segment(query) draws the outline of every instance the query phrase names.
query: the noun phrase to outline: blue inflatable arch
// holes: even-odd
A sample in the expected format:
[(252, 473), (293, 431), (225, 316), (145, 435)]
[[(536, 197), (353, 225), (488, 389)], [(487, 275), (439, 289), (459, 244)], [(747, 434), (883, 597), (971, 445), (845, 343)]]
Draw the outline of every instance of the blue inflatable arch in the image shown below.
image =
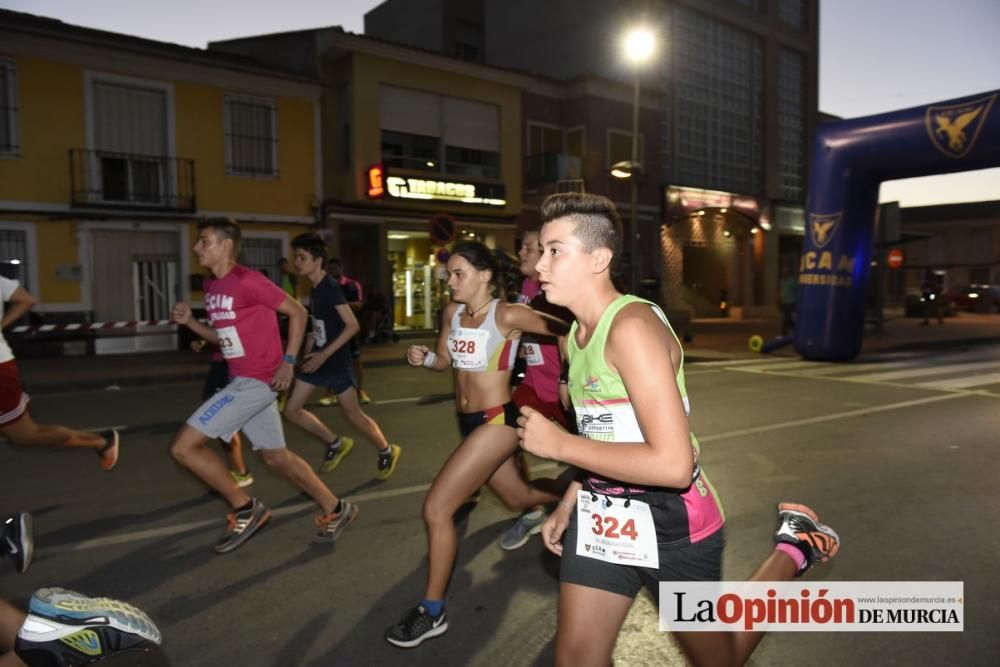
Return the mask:
[(811, 171), (807, 210), (807, 222), (799, 275), (797, 322), (793, 341), (795, 349), (805, 359), (827, 361), (848, 361), (860, 353), (865, 320), (867, 290), (880, 183), (887, 180), (1000, 166), (1000, 109), (996, 103), (1000, 90), (884, 114), (824, 124), (817, 129)]

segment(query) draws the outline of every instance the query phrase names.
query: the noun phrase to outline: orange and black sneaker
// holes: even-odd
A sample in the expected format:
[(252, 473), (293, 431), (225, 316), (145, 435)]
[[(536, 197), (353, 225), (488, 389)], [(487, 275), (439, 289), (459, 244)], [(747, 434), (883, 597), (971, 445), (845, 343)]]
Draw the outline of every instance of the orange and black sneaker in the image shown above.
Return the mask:
[(109, 471), (115, 468), (118, 463), (120, 438), (118, 431), (113, 429), (100, 432), (105, 444), (98, 450), (100, 457), (100, 465), (105, 471)]
[(794, 545), (803, 553), (807, 562), (795, 576), (801, 576), (816, 564), (826, 562), (835, 557), (839, 550), (840, 540), (836, 532), (831, 528), (821, 523), (815, 512), (805, 505), (790, 503), (780, 503), (778, 507), (779, 524), (775, 534), (776, 542)]

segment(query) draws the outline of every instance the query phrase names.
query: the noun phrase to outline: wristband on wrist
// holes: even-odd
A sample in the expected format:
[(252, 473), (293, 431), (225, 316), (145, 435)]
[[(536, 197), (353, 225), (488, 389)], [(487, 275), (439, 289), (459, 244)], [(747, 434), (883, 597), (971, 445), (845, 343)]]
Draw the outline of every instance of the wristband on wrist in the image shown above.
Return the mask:
[(432, 351), (428, 351), (425, 355), (425, 357), (422, 363), (424, 367), (432, 368), (436, 364), (437, 357), (436, 353)]
[(282, 359), (286, 363), (293, 365), (296, 363), (296, 359), (295, 355), (285, 354)]

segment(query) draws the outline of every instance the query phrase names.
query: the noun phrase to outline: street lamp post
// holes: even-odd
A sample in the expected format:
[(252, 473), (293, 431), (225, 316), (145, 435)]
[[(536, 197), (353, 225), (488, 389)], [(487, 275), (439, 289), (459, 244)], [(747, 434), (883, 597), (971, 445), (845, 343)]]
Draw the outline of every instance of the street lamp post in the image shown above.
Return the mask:
[(638, 145), (639, 104), (640, 94), (640, 79), (637, 65), (634, 75), (634, 93), (631, 160), (634, 167), (630, 181), (630, 199), (631, 243), (630, 251), (631, 257), (631, 290), (633, 294), (638, 294), (639, 276), (639, 237), (637, 204), (638, 190), (638, 181), (639, 173), (635, 166), (639, 164)]
[(641, 27), (630, 29), (625, 35), (624, 44), (625, 58), (634, 65), (634, 85), (632, 139), (630, 162), (628, 171), (630, 182), (630, 244), (631, 266), (630, 286), (633, 294), (638, 293), (639, 281), (639, 256), (638, 197), (638, 179), (643, 170), (639, 154), (640, 66), (650, 58), (655, 48), (655, 37), (649, 29)]

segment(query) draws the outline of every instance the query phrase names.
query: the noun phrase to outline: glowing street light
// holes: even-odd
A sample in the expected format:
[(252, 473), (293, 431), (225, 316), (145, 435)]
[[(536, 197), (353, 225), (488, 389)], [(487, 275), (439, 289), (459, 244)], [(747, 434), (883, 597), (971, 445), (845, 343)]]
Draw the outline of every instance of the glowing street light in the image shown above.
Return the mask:
[(646, 62), (654, 52), (656, 44), (655, 36), (652, 31), (644, 27), (635, 27), (626, 32), (623, 43), (625, 56), (626, 60), (637, 65)]

